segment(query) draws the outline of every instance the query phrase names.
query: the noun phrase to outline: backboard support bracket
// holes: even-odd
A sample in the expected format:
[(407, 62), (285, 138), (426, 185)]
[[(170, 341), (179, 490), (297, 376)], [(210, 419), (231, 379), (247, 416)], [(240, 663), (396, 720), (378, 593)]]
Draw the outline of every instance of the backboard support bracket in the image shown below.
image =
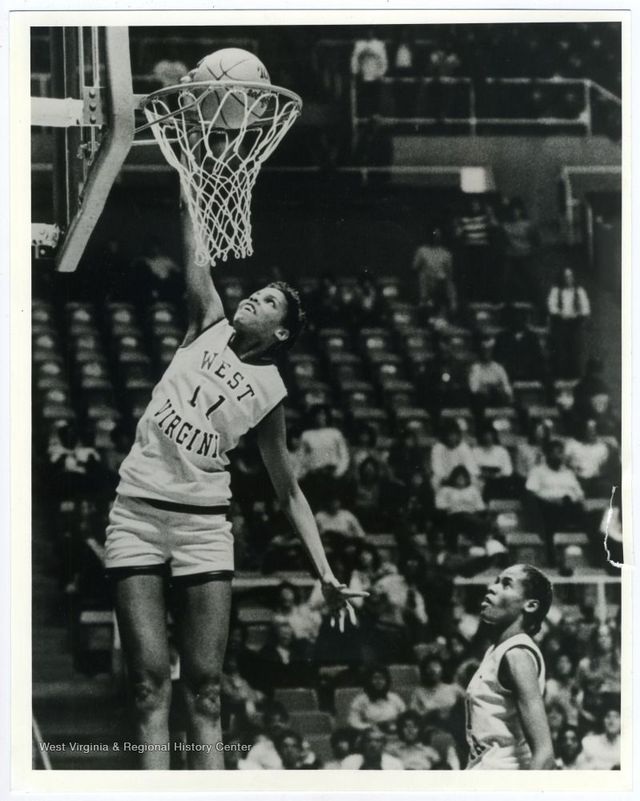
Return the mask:
[(71, 272), (76, 269), (105, 206), (107, 199), (133, 143), (135, 128), (135, 113), (128, 27), (108, 27), (86, 29), (62, 28), (56, 29), (57, 45), (51, 53), (64, 55), (53, 61), (53, 97), (35, 97), (31, 99), (31, 125), (54, 129), (54, 195), (55, 225), (36, 223), (32, 231), (32, 244), (38, 254), (41, 248), (55, 249), (55, 267), (58, 272)]
[[(134, 137), (134, 105), (128, 31), (127, 27), (106, 27), (105, 32), (105, 63), (107, 76), (106, 101), (109, 125), (106, 129), (82, 190), (78, 210), (56, 256), (56, 269), (61, 272), (70, 272), (75, 270), (91, 235), (101, 215), (112, 187), (130, 150)], [(99, 98), (88, 95), (80, 102), (88, 106)]]

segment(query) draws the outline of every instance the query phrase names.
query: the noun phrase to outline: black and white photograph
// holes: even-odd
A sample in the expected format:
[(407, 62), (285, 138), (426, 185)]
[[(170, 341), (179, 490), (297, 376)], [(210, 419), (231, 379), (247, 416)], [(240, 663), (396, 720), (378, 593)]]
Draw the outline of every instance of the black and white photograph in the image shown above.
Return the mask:
[[(12, 586), (12, 603), (28, 601), (21, 674), (30, 714), (13, 743), (30, 782), (60, 772), (102, 790), (118, 772), (160, 771), (169, 788), (185, 772), (224, 771), (224, 788), (267, 789), (278, 771), (318, 771), (297, 779), (299, 788), (359, 788), (360, 771), (396, 771), (368, 786), (384, 788), (510, 787), (519, 770), (539, 770), (539, 785), (597, 787), (625, 790), (631, 776), (630, 503), (630, 360), (623, 339), (628, 244), (628, 11), (284, 13), (176, 12), (11, 12), (13, 85), (31, 94), (12, 98), (12, 146), (19, 131), (26, 169), (11, 194), (29, 219), (13, 231), (25, 281), (30, 349), (11, 371), (26, 387), (20, 411), (26, 449), (21, 540), (24, 564)], [(400, 771), (430, 771), (413, 785)], [(30, 247), (15, 238), (30, 228)]]

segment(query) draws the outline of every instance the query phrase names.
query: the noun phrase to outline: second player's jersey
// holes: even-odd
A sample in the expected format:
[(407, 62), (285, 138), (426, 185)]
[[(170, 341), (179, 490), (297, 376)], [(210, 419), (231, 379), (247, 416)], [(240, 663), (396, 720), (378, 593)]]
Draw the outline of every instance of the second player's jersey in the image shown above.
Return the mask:
[(501, 662), (505, 654), (514, 647), (522, 647), (527, 649), (536, 663), (540, 693), (545, 689), (545, 670), (542, 654), (533, 639), (525, 633), (519, 633), (496, 646), (489, 648), (466, 690), (466, 719), (467, 739), (470, 751), (469, 759), (472, 765), (490, 756), (493, 767), (499, 768), (501, 761), (507, 767), (526, 767), (532, 755), (523, 733), (519, 714), (513, 694), (500, 683), (498, 674)]
[(234, 329), (225, 318), (204, 331), (189, 345), (180, 347), (152, 394), (150, 402), (137, 426), (135, 442), (120, 468), (119, 494), (200, 506), (226, 505), (230, 498), (230, 478), (226, 468), (229, 462), (228, 455), (245, 433), (256, 426), (286, 395), (285, 387), (276, 366), (249, 364), (239, 359), (228, 344)]

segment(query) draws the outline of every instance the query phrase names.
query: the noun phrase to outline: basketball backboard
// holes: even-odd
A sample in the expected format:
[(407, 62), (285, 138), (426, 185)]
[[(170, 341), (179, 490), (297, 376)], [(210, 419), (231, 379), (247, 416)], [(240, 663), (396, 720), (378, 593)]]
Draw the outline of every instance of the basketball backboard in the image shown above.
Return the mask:
[(32, 63), (39, 48), (46, 67), (43, 80), (32, 82), (39, 96), (32, 97), (31, 125), (42, 138), (42, 146), (51, 153), (52, 168), (50, 188), (53, 219), (32, 221), (32, 244), (39, 256), (45, 247), (53, 253), (57, 271), (68, 272), (75, 270), (104, 206), (112, 186), (132, 145), (134, 137), (134, 104), (128, 27), (55, 27), (36, 31), (32, 37)]

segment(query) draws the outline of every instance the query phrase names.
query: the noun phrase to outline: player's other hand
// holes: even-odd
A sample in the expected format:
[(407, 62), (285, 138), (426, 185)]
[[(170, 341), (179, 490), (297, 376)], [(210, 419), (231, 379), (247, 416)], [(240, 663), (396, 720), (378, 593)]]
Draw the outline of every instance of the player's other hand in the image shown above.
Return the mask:
[(323, 579), (321, 583), (323, 594), (331, 615), (331, 626), (335, 628), (336, 620), (340, 631), (343, 632), (347, 615), (353, 625), (357, 625), (357, 620), (355, 611), (353, 607), (349, 602), (349, 598), (363, 598), (368, 596), (368, 592), (349, 589), (346, 584), (340, 583), (334, 575)]

